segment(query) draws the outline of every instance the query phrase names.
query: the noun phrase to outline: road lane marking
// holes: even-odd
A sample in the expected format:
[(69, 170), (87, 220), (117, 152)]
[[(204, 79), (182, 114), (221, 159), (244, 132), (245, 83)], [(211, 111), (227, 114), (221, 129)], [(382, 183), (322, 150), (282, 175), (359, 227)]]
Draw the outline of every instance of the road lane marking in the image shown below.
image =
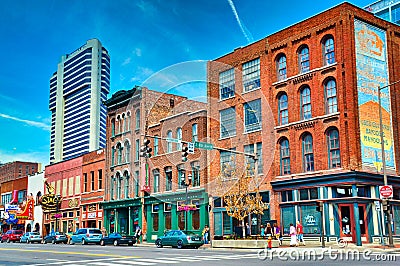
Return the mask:
[(135, 259), (135, 261), (139, 261), (155, 263), (171, 264), (173, 264), (177, 263), (176, 259), (175, 261), (172, 261), (157, 259), (141, 258), (139, 259)]
[[(110, 263), (94, 262), (93, 263), (89, 263), (89, 265), (93, 265), (106, 266), (124, 266), (128, 263), (124, 262), (124, 264), (116, 263), (114, 262)], [(134, 265), (155, 265), (156, 263), (145, 262), (135, 261), (129, 261), (129, 264)]]
[(109, 257), (125, 259), (136, 258), (140, 258), (142, 257), (136, 256), (126, 256), (114, 254), (104, 254), (100, 253), (96, 254), (86, 252), (66, 251), (46, 250), (28, 250), (24, 249), (6, 248), (0, 248), (0, 251), (4, 250), (5, 251), (13, 251), (26, 252), (45, 253), (61, 254), (76, 255), (94, 256), (97, 257)]

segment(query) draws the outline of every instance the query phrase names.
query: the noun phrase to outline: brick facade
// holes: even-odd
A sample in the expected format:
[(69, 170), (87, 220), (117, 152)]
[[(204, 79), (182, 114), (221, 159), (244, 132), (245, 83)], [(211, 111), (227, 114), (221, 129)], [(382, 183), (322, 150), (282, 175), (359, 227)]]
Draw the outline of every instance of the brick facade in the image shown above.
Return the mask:
[[(304, 189), (317, 186), (310, 180), (323, 179), (324, 175), (346, 174), (356, 170), (365, 173), (376, 173), (376, 169), (363, 165), (361, 154), (356, 62), (354, 19), (360, 20), (385, 30), (387, 41), (389, 82), (400, 80), (400, 75), (397, 70), (400, 56), (400, 27), (377, 18), (371, 14), (348, 3), (344, 3), (264, 38), (245, 47), (239, 48), (228, 54), (209, 62), (208, 69), (209, 136), (215, 145), (227, 149), (236, 147), (236, 150), (243, 151), (243, 145), (262, 141), (263, 181), (259, 191), (271, 191), (270, 204), (271, 219), (281, 222), (282, 217), (280, 191)], [(244, 104), (256, 99), (261, 99), (262, 127), (260, 131), (249, 133), (244, 133), (245, 118), (243, 112)], [(259, 57), (260, 81), (260, 89), (244, 92), (242, 83), (243, 71), (243, 64)], [(236, 107), (236, 135), (224, 139), (220, 137), (220, 111), (229, 107)], [(395, 154), (399, 154), (399, 132), (398, 123), (399, 113), (398, 86), (391, 86), (392, 123)], [(220, 100), (220, 73), (233, 67), (235, 72), (235, 95), (224, 100)], [(330, 168), (327, 135), (330, 129), (335, 129), (339, 132), (340, 150), (340, 164)], [(309, 172), (305, 167), (302, 141), (305, 134), (311, 134), (313, 142), (314, 169)], [(327, 98), (324, 86), (328, 80), (334, 80), (336, 85), (337, 112), (327, 113)], [(285, 139), (290, 142), (290, 174), (283, 174), (281, 170), (280, 142)], [(311, 117), (306, 119), (302, 118), (301, 93), (304, 87), (310, 88)], [(323, 44), (329, 38), (334, 39), (335, 61), (328, 64), (324, 61)], [(279, 99), (282, 94), (287, 94), (288, 123), (279, 123)], [(299, 72), (300, 49), (306, 46), (309, 50), (309, 70), (303, 73)], [(221, 172), (218, 154), (210, 164), (209, 178), (214, 178)], [(286, 55), (286, 75), (282, 80), (278, 80), (278, 60), (281, 55)], [(398, 175), (400, 161), (396, 155), (396, 171), (387, 171), (392, 175)], [(329, 196), (322, 193), (324, 184), (320, 183), (320, 200)], [(333, 179), (328, 184), (332, 186), (341, 183)], [(293, 187), (289, 188), (290, 181)], [(283, 183), (287, 184), (285, 189)], [(294, 201), (298, 200), (296, 195)]]

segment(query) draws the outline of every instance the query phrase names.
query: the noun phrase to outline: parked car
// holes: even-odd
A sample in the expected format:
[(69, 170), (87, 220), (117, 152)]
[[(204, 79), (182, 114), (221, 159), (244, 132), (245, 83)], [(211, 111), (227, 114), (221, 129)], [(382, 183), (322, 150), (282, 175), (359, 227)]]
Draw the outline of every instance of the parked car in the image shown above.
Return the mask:
[(203, 245), (204, 243), (202, 237), (198, 234), (194, 232), (190, 231), (175, 230), (171, 230), (166, 232), (163, 236), (158, 237), (158, 238), (155, 243), (158, 248), (160, 248), (164, 246), (171, 246), (179, 248), (182, 248), (187, 246), (191, 246), (195, 248), (197, 248)]
[(20, 243), (36, 243), (34, 242), (41, 243), (42, 241), (42, 236), (37, 232), (26, 232), (20, 239)]
[(110, 244), (112, 244), (115, 246), (125, 244), (129, 246), (131, 246), (136, 243), (136, 236), (122, 235), (118, 233), (112, 233), (107, 236), (103, 236), (100, 241), (100, 245), (103, 246)]
[(19, 242), (22, 235), (24, 234), (22, 230), (8, 230), (7, 232), (3, 234), (0, 241), (1, 243), (6, 242), (8, 243), (13, 242)]
[(83, 245), (90, 243), (92, 243), (99, 244), (102, 237), (102, 233), (100, 229), (94, 228), (82, 228), (77, 231), (78, 232), (73, 233), (71, 237), (70, 236), (69, 244), (81, 243)]
[(48, 235), (43, 238), (43, 244), (52, 243), (52, 244), (61, 243), (67, 244), (68, 240), (67, 236), (65, 233), (61, 232), (55, 232)]

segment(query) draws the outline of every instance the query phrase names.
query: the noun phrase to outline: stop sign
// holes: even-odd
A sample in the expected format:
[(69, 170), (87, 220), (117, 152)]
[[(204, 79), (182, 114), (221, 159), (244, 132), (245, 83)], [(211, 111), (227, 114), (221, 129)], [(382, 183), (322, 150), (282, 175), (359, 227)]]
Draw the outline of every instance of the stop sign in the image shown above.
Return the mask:
[(380, 186), (379, 188), (380, 194), (382, 198), (388, 198), (392, 196), (393, 194), (393, 190), (392, 186), (386, 185), (384, 186)]

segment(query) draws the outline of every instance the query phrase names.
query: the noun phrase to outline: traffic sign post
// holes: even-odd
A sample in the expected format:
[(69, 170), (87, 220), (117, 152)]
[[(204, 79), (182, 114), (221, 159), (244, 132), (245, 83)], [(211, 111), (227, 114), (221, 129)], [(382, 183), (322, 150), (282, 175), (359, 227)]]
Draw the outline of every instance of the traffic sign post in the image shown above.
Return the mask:
[(385, 185), (383, 186), (379, 186), (379, 190), (381, 198), (388, 198), (392, 197), (393, 193), (393, 187), (390, 185)]

